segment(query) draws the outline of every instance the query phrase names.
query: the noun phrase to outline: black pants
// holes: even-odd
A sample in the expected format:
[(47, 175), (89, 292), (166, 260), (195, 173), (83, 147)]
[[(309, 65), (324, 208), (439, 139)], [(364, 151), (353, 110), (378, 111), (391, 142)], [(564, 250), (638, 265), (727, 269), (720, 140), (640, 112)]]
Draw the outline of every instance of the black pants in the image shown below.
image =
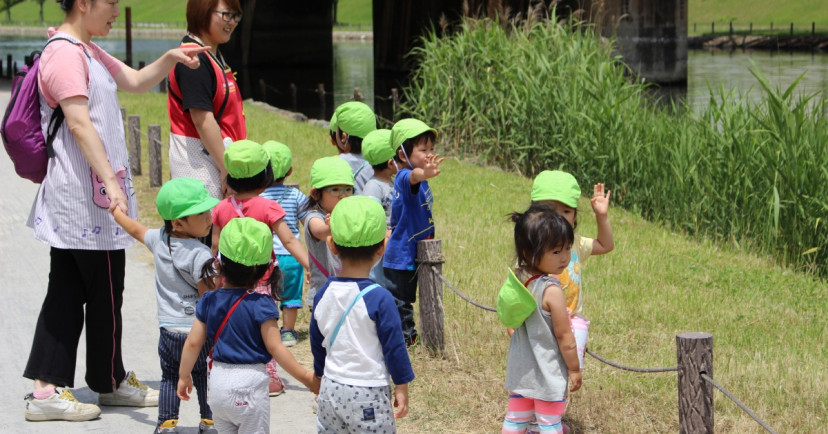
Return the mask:
[[(159, 392), (158, 425), (169, 419), (179, 419), (180, 400), (176, 394), (179, 377), (179, 366), (187, 334), (171, 332), (161, 327), (158, 347), (158, 351), (162, 372), (162, 378)], [(207, 380), (208, 376), (207, 357), (212, 346), (208, 340), (203, 346), (196, 360), (191, 375), (197, 394), (201, 418), (212, 419), (212, 413), (207, 402)]]
[(384, 267), (383, 271), (390, 284), (388, 289), (395, 299), (402, 324), (402, 329), (403, 335), (407, 343), (412, 341), (417, 337), (417, 332), (415, 328), (414, 311), (413, 305), (416, 301), (418, 279), (417, 270), (397, 270)]
[(23, 377), (44, 381), (63, 387), (73, 387), (78, 344), (85, 320), (86, 326), (86, 384), (94, 391), (100, 393), (111, 393), (126, 375), (121, 355), (122, 311), (125, 265), (125, 250), (103, 251), (59, 249), (52, 247), (48, 288), (36, 326), (31, 352)]

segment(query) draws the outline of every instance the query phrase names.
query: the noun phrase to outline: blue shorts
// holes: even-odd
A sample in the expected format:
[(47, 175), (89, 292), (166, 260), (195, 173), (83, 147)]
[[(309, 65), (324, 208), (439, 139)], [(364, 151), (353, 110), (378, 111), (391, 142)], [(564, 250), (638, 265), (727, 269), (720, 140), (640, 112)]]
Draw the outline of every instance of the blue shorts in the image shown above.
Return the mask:
[(283, 300), (280, 303), (280, 308), (299, 308), (303, 307), (302, 297), (304, 280), (304, 269), (298, 261), (291, 255), (276, 255), (282, 275), (281, 284), (281, 292)]

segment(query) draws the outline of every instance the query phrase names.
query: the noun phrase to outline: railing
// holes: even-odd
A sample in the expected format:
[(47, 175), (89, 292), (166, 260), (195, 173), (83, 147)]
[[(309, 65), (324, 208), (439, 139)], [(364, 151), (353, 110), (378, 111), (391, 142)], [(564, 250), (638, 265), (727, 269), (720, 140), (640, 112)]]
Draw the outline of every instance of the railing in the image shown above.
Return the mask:
[[(677, 366), (657, 368), (641, 368), (626, 366), (606, 359), (587, 349), (588, 354), (599, 361), (615, 368), (638, 373), (652, 373), (677, 372), (678, 394), (679, 398), (678, 407), (680, 433), (713, 432), (714, 411), (713, 400), (713, 387), (717, 389), (734, 402), (768, 432), (776, 434), (772, 428), (722, 386), (713, 380), (713, 336), (707, 333), (692, 332), (678, 334), (676, 338), (677, 358)], [(422, 340), (425, 347), (433, 354), (440, 354), (444, 351), (442, 288), (443, 283), (461, 299), (475, 306), (488, 311), (496, 312), (495, 308), (484, 305), (474, 301), (455, 288), (442, 274), (443, 259), (440, 240), (424, 240), (419, 242), (417, 255), (420, 303), (420, 321), (423, 333)]]
[(776, 23), (772, 22), (766, 23), (756, 23), (750, 22), (746, 25), (737, 23), (734, 26), (734, 21), (730, 21), (726, 23), (718, 23), (714, 21), (708, 24), (694, 22), (692, 25), (692, 33), (697, 34), (726, 35), (744, 34), (749, 35), (782, 36), (814, 36), (828, 34), (828, 28), (821, 25), (818, 27), (816, 22), (811, 22), (810, 25), (795, 25), (795, 23)]

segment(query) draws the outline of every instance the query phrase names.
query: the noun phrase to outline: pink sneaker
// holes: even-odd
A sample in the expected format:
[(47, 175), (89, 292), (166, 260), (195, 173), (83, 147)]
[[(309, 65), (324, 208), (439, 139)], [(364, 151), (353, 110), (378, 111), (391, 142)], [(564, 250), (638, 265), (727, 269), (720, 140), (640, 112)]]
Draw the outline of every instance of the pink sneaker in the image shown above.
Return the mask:
[(274, 396), (282, 395), (285, 391), (285, 386), (283, 382), (280, 377), (276, 376), (270, 379), (269, 386), (269, 396), (273, 397)]

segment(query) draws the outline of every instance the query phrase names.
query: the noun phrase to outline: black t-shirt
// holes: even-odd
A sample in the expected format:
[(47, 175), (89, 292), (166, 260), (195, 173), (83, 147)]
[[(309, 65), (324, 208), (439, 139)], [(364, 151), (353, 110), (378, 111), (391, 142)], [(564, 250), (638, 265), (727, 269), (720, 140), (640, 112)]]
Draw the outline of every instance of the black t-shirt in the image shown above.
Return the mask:
[[(181, 94), (183, 110), (188, 111), (192, 108), (213, 112), (213, 101), (217, 84), (217, 79), (214, 72), (213, 66), (208, 54), (200, 52), (199, 56), (200, 66), (196, 69), (192, 69), (181, 63), (177, 63), (175, 67), (175, 75)], [(182, 42), (198, 43), (197, 41), (185, 35)]]

